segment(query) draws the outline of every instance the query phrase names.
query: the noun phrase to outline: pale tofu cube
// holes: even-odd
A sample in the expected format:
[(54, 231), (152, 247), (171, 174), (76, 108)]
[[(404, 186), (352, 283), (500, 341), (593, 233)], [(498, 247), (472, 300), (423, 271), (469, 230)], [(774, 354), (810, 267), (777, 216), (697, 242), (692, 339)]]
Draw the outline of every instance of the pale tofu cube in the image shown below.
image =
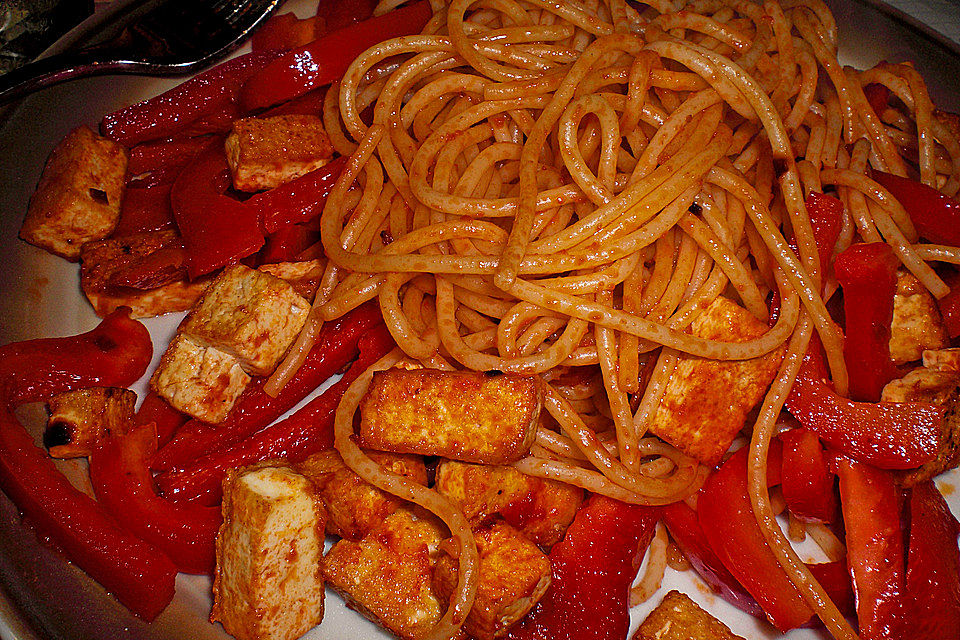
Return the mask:
[(226, 631), (240, 640), (294, 640), (321, 622), (324, 609), (324, 582), (321, 567), (324, 544), (324, 512), (309, 480), (286, 467), (262, 466), (245, 470), (231, 469), (224, 480), (223, 521), (216, 543), (216, 569), (213, 588), (214, 602), (210, 620), (222, 622)]
[[(547, 556), (518, 530), (502, 522), (474, 531), (479, 554), (478, 589), (472, 608), (465, 621), (463, 629), (476, 640), (489, 640), (504, 635), (509, 627), (531, 610), (549, 587), (551, 579), (551, 564)], [(442, 602), (448, 602), (455, 591), (458, 578), (458, 561), (443, 553), (438, 560), (434, 575), (434, 587)]]
[(323, 560), (324, 574), (329, 585), (344, 597), (348, 605), (400, 638), (407, 640), (418, 640), (425, 637), (441, 617), (444, 609), (432, 588), (432, 575), (441, 539), (441, 527), (432, 520), (419, 518), (404, 508), (393, 513), (377, 528), (359, 542), (342, 539), (334, 545)]
[(333, 147), (319, 116), (307, 115), (281, 115), (264, 118), (246, 118), (235, 121), (225, 143), (227, 158), (235, 189), (247, 192), (254, 192), (273, 188), (321, 167), (329, 162), (333, 154)]
[[(784, 350), (780, 348), (766, 355), (744, 361), (715, 361), (682, 354), (648, 430), (710, 467), (716, 464), (745, 424), (747, 415), (764, 396), (779, 367)], [(769, 328), (743, 308), (723, 297), (717, 297), (691, 325), (692, 335), (702, 338), (730, 342), (744, 342), (762, 336)]]
[(924, 351), (922, 355), (922, 360), (923, 366), (927, 368), (960, 373), (960, 349), (956, 348), (943, 349)]
[(905, 271), (901, 271), (898, 275), (889, 345), (891, 358), (897, 365), (920, 360), (924, 350), (942, 348), (949, 345), (949, 339), (935, 299), (916, 277)]
[(199, 345), (182, 334), (178, 334), (168, 348), (151, 380), (151, 388), (172, 406), (182, 412), (209, 423), (222, 422), (250, 380), (234, 357), (214, 348)]
[[(337, 450), (329, 450), (312, 455), (297, 465), (298, 471), (310, 479), (316, 487), (327, 512), (327, 533), (356, 541), (361, 539), (407, 502), (368, 483), (346, 466)], [(422, 458), (418, 456), (377, 452), (366, 453), (383, 468), (423, 485), (427, 484), (427, 472)]]
[(186, 279), (186, 273), (170, 275), (150, 288), (134, 288), (112, 284), (115, 277), (147, 260), (158, 259), (164, 252), (182, 251), (182, 244), (176, 231), (155, 231), (108, 238), (86, 243), (80, 252), (81, 268), (81, 288), (99, 317), (105, 317), (121, 306), (131, 308), (131, 317), (141, 318), (188, 310), (195, 304), (212, 280), (208, 276), (191, 282)]
[(110, 234), (118, 223), (128, 157), (125, 149), (115, 142), (99, 136), (86, 126), (81, 126), (70, 133), (59, 143), (48, 158), (20, 231), (20, 237), (28, 242), (72, 261), (79, 259), (81, 246), (88, 241), (103, 238)]
[(271, 374), (305, 324), (311, 305), (295, 292), (288, 283), (272, 275), (240, 265), (234, 265), (226, 270), (210, 285), (179, 329), (198, 344), (217, 349), (234, 357), (248, 374), (261, 376)]
[(665, 595), (661, 602), (640, 625), (632, 640), (744, 640), (741, 636), (735, 635), (725, 625), (705, 611), (687, 596), (673, 589)]
[(936, 404), (945, 404), (960, 385), (960, 374), (952, 371), (920, 367), (909, 372), (903, 378), (893, 380), (886, 384), (881, 393), (881, 402), (926, 402)]
[(540, 546), (549, 547), (559, 541), (573, 520), (583, 500), (583, 492), (580, 488), (556, 481), (532, 477), (506, 466), (480, 465), (444, 460), (437, 466), (435, 489), (460, 507), (473, 527), (481, 526), (497, 515), (522, 531), (525, 536)]
[(126, 433), (131, 427), (137, 396), (129, 389), (109, 387), (93, 387), (56, 394), (48, 402), (49, 416), (42, 441), (53, 458), (72, 458), (89, 456), (99, 442), (110, 435)]
[(314, 298), (324, 271), (325, 265), (324, 261), (317, 259), (307, 261), (275, 263), (259, 266), (259, 270), (275, 276), (289, 283), (297, 294), (312, 302)]
[(526, 454), (534, 440), (542, 402), (542, 391), (535, 377), (496, 372), (457, 372), (426, 369), (410, 370), (394, 368), (375, 373), (369, 391), (362, 401), (359, 434), (362, 445), (370, 449), (438, 456), (465, 461), (492, 464), (511, 464)]

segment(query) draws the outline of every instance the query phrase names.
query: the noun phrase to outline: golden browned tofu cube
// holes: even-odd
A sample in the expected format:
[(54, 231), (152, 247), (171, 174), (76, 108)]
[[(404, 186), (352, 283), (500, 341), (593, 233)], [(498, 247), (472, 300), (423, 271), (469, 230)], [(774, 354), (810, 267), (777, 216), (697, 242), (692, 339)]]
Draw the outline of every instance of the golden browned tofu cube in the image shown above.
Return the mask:
[(559, 541), (572, 521), (583, 499), (583, 492), (580, 488), (560, 482), (532, 477), (507, 466), (481, 465), (444, 460), (437, 467), (435, 489), (461, 508), (473, 527), (482, 525), (498, 514), (522, 531), (527, 538), (539, 545), (549, 547)]
[(370, 389), (361, 404), (360, 440), (367, 448), (404, 453), (416, 453), (489, 464), (510, 464), (526, 454), (535, 437), (542, 400), (542, 392), (535, 377), (496, 372), (456, 372), (427, 369), (410, 370), (396, 368), (375, 373)]
[(318, 288), (325, 266), (323, 260), (315, 259), (301, 262), (287, 262), (261, 265), (259, 270), (275, 276), (289, 283), (297, 294), (312, 302)]
[(132, 308), (131, 316), (137, 318), (148, 317), (188, 310), (194, 305), (210, 282), (212, 278), (202, 278), (192, 282), (176, 274), (150, 288), (135, 288), (113, 284), (114, 279), (147, 260), (160, 257), (163, 253), (183, 249), (176, 231), (156, 231), (128, 235), (87, 242), (80, 251), (81, 269), (81, 287), (98, 316), (104, 317), (121, 306)]
[(895, 363), (900, 364), (920, 360), (924, 350), (944, 348), (949, 345), (949, 339), (935, 299), (916, 277), (905, 271), (901, 271), (898, 275), (889, 345), (891, 358)]
[(89, 456), (98, 442), (112, 434), (122, 434), (127, 432), (135, 412), (136, 394), (129, 389), (108, 387), (93, 387), (56, 394), (48, 402), (49, 416), (43, 438), (44, 445), (53, 458), (72, 458)]
[[(329, 450), (312, 455), (297, 465), (299, 472), (309, 478), (317, 488), (327, 513), (327, 533), (355, 541), (361, 539), (403, 505), (405, 501), (368, 483), (346, 466), (337, 450)], [(419, 456), (381, 452), (367, 452), (370, 457), (384, 468), (423, 485), (427, 483), (427, 473), (423, 460)]]
[(222, 623), (226, 631), (240, 640), (294, 640), (321, 622), (324, 608), (324, 584), (321, 566), (324, 544), (324, 511), (308, 479), (283, 466), (259, 466), (244, 470), (231, 469), (224, 480), (223, 519), (216, 546), (216, 569), (213, 588), (214, 603), (210, 619)]
[(70, 133), (61, 141), (49, 156), (20, 231), (20, 237), (28, 242), (72, 261), (79, 259), (81, 246), (88, 241), (106, 237), (115, 227), (119, 219), (120, 207), (128, 158), (126, 150), (119, 144), (99, 136), (86, 126), (81, 126)]
[[(715, 465), (744, 425), (748, 412), (761, 400), (777, 372), (783, 353), (782, 348), (757, 358), (741, 361), (718, 361), (683, 355), (667, 385), (663, 398), (649, 427), (650, 431), (706, 465)], [(723, 297), (718, 297), (692, 324), (692, 332), (696, 337), (731, 342), (743, 342), (759, 337), (769, 328), (743, 308)]]
[(226, 269), (208, 288), (180, 327), (180, 331), (198, 344), (217, 349), (236, 358), (243, 369), (251, 375), (267, 375), (273, 371), (303, 327), (310, 309), (310, 304), (295, 292), (288, 283), (272, 275), (240, 265), (236, 265)]
[(323, 566), (327, 583), (345, 598), (347, 604), (400, 638), (407, 640), (418, 640), (426, 636), (442, 615), (443, 609), (431, 586), (433, 570), (436, 562), (437, 548), (441, 540), (441, 527), (431, 520), (418, 518), (405, 508), (393, 513), (378, 527), (359, 542), (343, 539), (336, 543), (324, 558)]
[[(550, 584), (551, 564), (547, 556), (518, 530), (502, 522), (474, 531), (479, 554), (478, 587), (476, 598), (463, 627), (468, 634), (478, 640), (489, 640), (504, 635), (509, 627), (529, 612), (540, 599)], [(445, 554), (440, 554), (434, 574), (434, 587), (443, 602), (448, 602), (456, 588), (458, 576), (458, 561)]]
[(632, 640), (744, 640), (741, 636), (735, 635), (722, 623), (701, 608), (685, 594), (672, 590), (666, 594), (661, 602), (640, 625)]
[(182, 334), (178, 334), (165, 352), (156, 371), (151, 379), (151, 388), (175, 408), (205, 422), (218, 423), (223, 421), (250, 379), (234, 357), (217, 349), (198, 345)]
[(922, 355), (923, 366), (930, 369), (935, 369), (943, 371), (948, 371), (960, 374), (960, 349), (956, 348), (946, 348), (935, 350), (925, 350)]
[(333, 147), (319, 116), (307, 115), (282, 115), (264, 118), (246, 118), (234, 121), (232, 130), (226, 140), (226, 151), (234, 186), (237, 190), (251, 192), (269, 189), (285, 183), (325, 165), (333, 156)]

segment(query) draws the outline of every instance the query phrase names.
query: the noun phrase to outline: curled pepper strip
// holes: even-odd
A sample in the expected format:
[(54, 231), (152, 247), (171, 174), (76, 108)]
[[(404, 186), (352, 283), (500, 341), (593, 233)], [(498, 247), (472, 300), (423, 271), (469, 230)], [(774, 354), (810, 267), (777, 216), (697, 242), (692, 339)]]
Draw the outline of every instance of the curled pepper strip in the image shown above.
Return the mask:
[(153, 546), (137, 538), (114, 521), (105, 509), (88, 495), (74, 488), (13, 415), (13, 409), (21, 403), (38, 401), (60, 392), (92, 386), (128, 386), (142, 375), (151, 360), (152, 346), (149, 334), (143, 325), (130, 319), (127, 310), (118, 310), (106, 318), (92, 331), (75, 337), (42, 339), (0, 346), (0, 486), (43, 535), (49, 537), (71, 561), (102, 585), (135, 614), (147, 620), (155, 618), (173, 598), (177, 570), (169, 558)]

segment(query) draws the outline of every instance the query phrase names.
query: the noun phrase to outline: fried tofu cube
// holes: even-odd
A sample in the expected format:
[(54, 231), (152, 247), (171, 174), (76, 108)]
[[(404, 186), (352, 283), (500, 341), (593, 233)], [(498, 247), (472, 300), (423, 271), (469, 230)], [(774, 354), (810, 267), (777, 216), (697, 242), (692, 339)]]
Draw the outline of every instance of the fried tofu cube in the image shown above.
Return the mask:
[(324, 582), (321, 567), (324, 544), (324, 512), (309, 480), (288, 468), (280, 466), (261, 466), (248, 469), (231, 469), (224, 480), (223, 521), (216, 543), (216, 568), (213, 588), (214, 602), (210, 620), (222, 622), (226, 631), (240, 640), (294, 640), (321, 622), (324, 609)]
[(196, 343), (229, 354), (238, 360), (241, 367), (250, 375), (267, 375), (273, 371), (303, 327), (310, 309), (310, 304), (295, 292), (288, 283), (272, 275), (240, 265), (235, 265), (227, 269), (210, 285), (179, 329)]
[(199, 345), (181, 333), (171, 342), (151, 380), (151, 388), (172, 406), (182, 412), (209, 423), (222, 422), (250, 380), (234, 357), (215, 348)]
[(410, 370), (396, 368), (375, 373), (370, 389), (361, 404), (360, 437), (362, 445), (370, 449), (438, 456), (465, 461), (492, 464), (510, 464), (527, 454), (535, 436), (542, 400), (542, 391), (535, 377), (496, 372), (485, 373), (441, 371), (429, 369)]
[(141, 318), (188, 310), (195, 304), (211, 281), (209, 277), (191, 281), (182, 276), (173, 275), (165, 282), (158, 282), (157, 286), (147, 289), (113, 285), (112, 279), (149, 260), (156, 259), (165, 253), (182, 249), (182, 245), (176, 232), (168, 230), (139, 233), (87, 242), (80, 251), (81, 271), (81, 288), (99, 317), (105, 317), (121, 306), (129, 307), (133, 318)]
[(128, 157), (126, 150), (115, 142), (97, 135), (89, 127), (81, 126), (70, 133), (59, 143), (48, 158), (20, 231), (20, 236), (23, 240), (72, 261), (79, 259), (81, 246), (88, 241), (107, 237), (118, 223)]
[(441, 527), (432, 520), (417, 517), (406, 508), (393, 513), (378, 527), (359, 542), (343, 539), (334, 545), (324, 559), (323, 566), (327, 583), (345, 598), (348, 605), (400, 638), (407, 640), (418, 640), (425, 637), (442, 616), (443, 608), (432, 587), (432, 576), (441, 539)]
[(246, 118), (235, 121), (225, 143), (227, 158), (233, 180), (234, 188), (240, 191), (253, 192), (274, 188), (325, 165), (333, 156), (333, 147), (319, 116), (307, 115), (280, 115), (266, 118)]
[(307, 261), (266, 264), (258, 267), (260, 271), (266, 272), (287, 282), (291, 285), (296, 293), (312, 303), (324, 271), (324, 261), (317, 259)]
[[(674, 373), (668, 382), (662, 401), (649, 427), (650, 431), (708, 466), (715, 465), (743, 427), (748, 413), (764, 396), (779, 367), (784, 351), (780, 348), (766, 355), (743, 361), (715, 361), (688, 355), (681, 356)], [(743, 342), (762, 336), (769, 328), (743, 308), (724, 297), (717, 297), (692, 324), (692, 332), (696, 337), (732, 342)]]
[(740, 636), (732, 633), (725, 625), (705, 611), (687, 596), (674, 589), (666, 594), (661, 602), (640, 625), (632, 640), (745, 640)]
[[(551, 580), (551, 564), (547, 556), (518, 530), (503, 522), (497, 522), (474, 532), (479, 555), (478, 589), (474, 603), (462, 628), (476, 640), (489, 640), (504, 635), (508, 628), (533, 608), (548, 588)], [(458, 561), (445, 554), (441, 554), (434, 572), (434, 587), (443, 602), (448, 602), (456, 588), (458, 577)]]
[[(346, 466), (337, 450), (329, 450), (312, 455), (297, 465), (298, 471), (314, 482), (327, 513), (327, 533), (356, 541), (361, 539), (403, 505), (405, 501), (368, 483)], [(380, 452), (367, 452), (370, 457), (384, 468), (423, 485), (427, 484), (427, 472), (422, 458), (418, 456)]]
[(946, 349), (929, 350), (925, 350), (922, 355), (922, 362), (924, 367), (944, 371), (948, 371), (960, 374), (960, 348), (944, 348)]
[(949, 345), (949, 339), (935, 299), (916, 277), (906, 271), (900, 271), (898, 275), (889, 345), (891, 358), (897, 365), (920, 360), (924, 350), (942, 348)]
[(53, 458), (72, 458), (89, 456), (98, 442), (112, 434), (124, 434), (129, 429), (135, 410), (137, 394), (128, 389), (111, 387), (93, 387), (56, 394), (48, 402), (49, 416), (42, 441)]
[(486, 524), (496, 515), (501, 515), (511, 524), (521, 530), (526, 537), (540, 546), (549, 547), (559, 541), (572, 521), (583, 500), (583, 490), (568, 484), (529, 476), (511, 467), (473, 464), (444, 460), (437, 466), (435, 489), (461, 508), (473, 528)]

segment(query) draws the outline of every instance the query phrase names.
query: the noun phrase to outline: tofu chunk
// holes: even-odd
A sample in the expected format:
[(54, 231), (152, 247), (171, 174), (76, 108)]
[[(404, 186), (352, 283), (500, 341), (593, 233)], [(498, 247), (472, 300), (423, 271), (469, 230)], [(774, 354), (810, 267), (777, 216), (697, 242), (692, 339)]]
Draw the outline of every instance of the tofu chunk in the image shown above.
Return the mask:
[(215, 348), (234, 357), (248, 374), (261, 376), (270, 374), (285, 354), (305, 323), (311, 306), (303, 297), (296, 294), (289, 284), (275, 276), (240, 265), (235, 265), (225, 270), (209, 287), (180, 327), (180, 331), (200, 346)]
[(509, 464), (526, 455), (535, 437), (542, 400), (542, 392), (535, 377), (508, 373), (451, 372), (428, 369), (410, 370), (395, 368), (375, 373), (370, 389), (361, 404), (360, 437), (362, 445), (370, 449), (438, 456), (465, 461), (492, 464)]
[(53, 458), (72, 458), (89, 456), (99, 441), (113, 434), (124, 434), (129, 429), (135, 412), (136, 394), (129, 389), (109, 387), (93, 387), (56, 394), (48, 402), (49, 416), (43, 438), (44, 445)]
[(115, 227), (119, 219), (121, 201), (128, 158), (126, 150), (119, 144), (99, 136), (86, 126), (81, 126), (70, 133), (59, 143), (48, 158), (20, 231), (20, 236), (23, 240), (72, 261), (79, 259), (81, 246), (89, 241), (106, 237)]
[(215, 348), (198, 345), (183, 334), (178, 334), (165, 352), (157, 369), (151, 379), (151, 388), (175, 408), (205, 422), (214, 423), (222, 422), (250, 380), (235, 358)]
[(666, 594), (661, 602), (640, 625), (632, 640), (745, 640), (740, 636), (732, 633), (725, 625), (702, 609), (691, 598), (674, 589)]
[(261, 265), (259, 270), (275, 276), (289, 283), (296, 293), (312, 303), (319, 285), (325, 266), (323, 260), (315, 259), (301, 262), (287, 262)]
[(117, 286), (110, 283), (113, 277), (148, 260), (159, 258), (163, 253), (183, 249), (176, 231), (158, 231), (140, 233), (88, 242), (81, 248), (81, 288), (99, 317), (104, 317), (123, 305), (132, 308), (131, 316), (137, 318), (149, 317), (188, 310), (195, 304), (211, 281), (209, 277), (190, 282), (183, 276), (172, 275), (168, 281), (148, 289)]
[(232, 129), (226, 140), (226, 152), (235, 190), (253, 192), (273, 188), (323, 166), (333, 157), (333, 147), (319, 116), (307, 115), (281, 115), (264, 118), (246, 118), (234, 121)]
[(583, 492), (580, 488), (560, 482), (532, 477), (506, 466), (479, 465), (446, 460), (438, 464), (435, 489), (461, 508), (473, 528), (491, 522), (493, 516), (502, 515), (507, 522), (521, 530), (526, 537), (542, 547), (549, 547), (559, 541), (572, 521), (583, 499)]
[[(518, 530), (502, 522), (474, 531), (479, 554), (478, 589), (474, 603), (462, 628), (476, 640), (489, 640), (504, 635), (508, 628), (533, 608), (548, 588), (551, 580), (551, 564), (547, 556)], [(434, 573), (434, 588), (443, 602), (448, 603), (456, 588), (458, 576), (458, 561), (445, 554), (441, 554)]]
[[(359, 541), (394, 512), (404, 505), (405, 501), (368, 483), (346, 466), (337, 450), (329, 450), (312, 455), (297, 465), (298, 470), (313, 482), (325, 507), (327, 515), (327, 533), (355, 541)], [(423, 460), (419, 456), (376, 452), (367, 452), (370, 457), (384, 468), (423, 485), (427, 484), (427, 473)]]
[[(714, 361), (687, 355), (681, 356), (675, 371), (668, 382), (662, 401), (649, 427), (650, 431), (708, 466), (715, 465), (744, 425), (748, 412), (761, 400), (777, 372), (783, 353), (782, 347), (764, 356), (744, 361)], [(723, 297), (717, 297), (692, 324), (692, 332), (696, 337), (731, 342), (743, 342), (759, 337), (769, 328), (743, 308)]]
[(920, 360), (924, 349), (940, 349), (949, 346), (949, 339), (935, 299), (916, 277), (905, 270), (898, 273), (889, 347), (892, 360), (897, 364), (903, 364)]
[(240, 640), (294, 640), (321, 622), (324, 608), (324, 584), (321, 566), (324, 543), (324, 512), (310, 481), (286, 467), (263, 466), (244, 470), (231, 469), (224, 480), (223, 519), (216, 546), (216, 569), (213, 588), (214, 602), (210, 620), (222, 622), (226, 631)]
[(431, 520), (420, 518), (403, 508), (393, 513), (378, 527), (359, 542), (343, 539), (334, 545), (323, 560), (324, 574), (329, 585), (344, 597), (350, 607), (357, 610), (398, 637), (407, 640), (418, 640), (425, 637), (442, 616), (443, 608), (432, 587), (432, 575), (436, 562), (437, 548), (442, 539), (440, 526)]

